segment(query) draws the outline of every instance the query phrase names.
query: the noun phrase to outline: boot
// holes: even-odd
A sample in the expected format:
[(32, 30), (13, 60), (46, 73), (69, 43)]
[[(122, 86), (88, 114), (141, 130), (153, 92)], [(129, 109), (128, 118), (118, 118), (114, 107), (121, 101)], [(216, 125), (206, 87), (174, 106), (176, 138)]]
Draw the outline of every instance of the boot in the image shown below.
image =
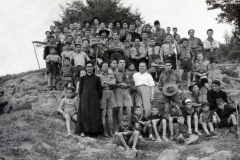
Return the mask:
[(108, 136), (106, 125), (104, 123), (103, 128), (104, 126), (104, 131), (103, 136), (105, 137), (109, 137), (109, 134)]

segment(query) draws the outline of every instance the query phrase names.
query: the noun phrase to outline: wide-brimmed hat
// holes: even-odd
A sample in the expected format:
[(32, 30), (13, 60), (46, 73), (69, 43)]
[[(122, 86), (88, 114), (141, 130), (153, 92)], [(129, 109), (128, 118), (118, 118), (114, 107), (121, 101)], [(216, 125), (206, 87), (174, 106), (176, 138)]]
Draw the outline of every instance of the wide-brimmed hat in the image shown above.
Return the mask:
[(166, 84), (163, 86), (163, 87), (162, 91), (164, 95), (168, 96), (172, 96), (178, 92), (178, 87), (176, 83), (171, 82)]
[(110, 30), (104, 29), (103, 29), (99, 31), (100, 36), (102, 33), (102, 32), (106, 32), (107, 36), (108, 36), (110, 32), (108, 31)]
[(194, 85), (197, 85), (199, 88), (200, 90), (202, 87), (203, 86), (199, 83), (192, 83), (188, 88), (189, 91), (193, 92), (192, 89)]

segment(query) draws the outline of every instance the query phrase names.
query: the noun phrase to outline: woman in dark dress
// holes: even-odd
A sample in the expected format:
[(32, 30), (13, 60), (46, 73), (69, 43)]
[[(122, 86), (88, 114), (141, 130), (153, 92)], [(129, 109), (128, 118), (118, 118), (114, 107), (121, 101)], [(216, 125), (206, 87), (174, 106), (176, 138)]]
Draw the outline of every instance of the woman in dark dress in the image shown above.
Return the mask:
[(87, 133), (103, 133), (103, 126), (101, 118), (100, 99), (101, 101), (102, 95), (102, 89), (100, 79), (98, 76), (94, 75), (94, 65), (92, 61), (87, 61), (86, 64), (87, 75), (82, 77), (81, 78), (79, 86), (79, 94), (80, 100), (77, 119), (77, 125), (75, 133), (77, 134), (81, 134), (81, 136), (84, 136), (86, 132)]

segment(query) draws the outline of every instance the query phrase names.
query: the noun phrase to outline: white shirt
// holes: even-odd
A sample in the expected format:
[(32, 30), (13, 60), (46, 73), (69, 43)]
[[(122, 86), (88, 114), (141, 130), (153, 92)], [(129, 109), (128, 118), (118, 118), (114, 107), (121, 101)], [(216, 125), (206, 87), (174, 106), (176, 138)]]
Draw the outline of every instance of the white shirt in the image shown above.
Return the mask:
[(146, 72), (142, 74), (139, 72), (138, 72), (133, 75), (133, 79), (135, 83), (135, 86), (147, 85), (147, 86), (151, 87), (155, 86), (155, 84), (152, 77), (149, 73), (146, 73)]

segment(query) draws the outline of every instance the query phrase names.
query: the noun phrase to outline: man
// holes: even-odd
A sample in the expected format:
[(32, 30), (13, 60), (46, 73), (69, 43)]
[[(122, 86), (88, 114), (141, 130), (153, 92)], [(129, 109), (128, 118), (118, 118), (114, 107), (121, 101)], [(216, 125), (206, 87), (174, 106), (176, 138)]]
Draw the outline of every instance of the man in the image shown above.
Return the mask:
[(157, 19), (154, 23), (154, 25), (156, 29), (155, 31), (154, 29), (153, 36), (153, 37), (157, 39), (156, 45), (160, 46), (161, 48), (162, 45), (166, 34), (165, 29), (161, 28), (160, 27), (160, 23)]
[(125, 36), (127, 31), (128, 32), (129, 31), (128, 27), (128, 23), (124, 21), (123, 23), (122, 21), (122, 29), (120, 29), (120, 32), (119, 35), (121, 41)]
[(167, 27), (166, 31), (168, 32), (165, 34), (171, 34), (170, 31), (171, 33), (171, 28), (169, 27)]
[(115, 30), (113, 33), (113, 40), (109, 43), (108, 48), (108, 49), (110, 56), (110, 60), (114, 59), (118, 60), (122, 58), (123, 58), (124, 52), (124, 46), (122, 42), (120, 42), (118, 33)]
[[(173, 85), (177, 86), (178, 82), (179, 84), (180, 82), (179, 78), (177, 74), (173, 69), (172, 71), (172, 66), (171, 61), (167, 60), (166, 62), (165, 60), (165, 70), (163, 70), (159, 78), (158, 84), (158, 88), (161, 92), (162, 90), (162, 103), (164, 103), (165, 111), (165, 115), (167, 115), (169, 113), (170, 103), (175, 103), (179, 102), (179, 93), (178, 88), (171, 88), (171, 86), (170, 85), (169, 90), (166, 86), (171, 83), (172, 83), (172, 87)], [(163, 88), (167, 88), (166, 89), (167, 92), (168, 90), (169, 94), (163, 92)]]
[(128, 32), (132, 34), (132, 39), (133, 41), (136, 37), (140, 37), (140, 35), (136, 32), (135, 31), (136, 27), (134, 23), (131, 23), (129, 27), (129, 29), (130, 31)]
[(187, 71), (187, 87), (191, 86), (190, 85), (191, 80), (191, 76), (193, 65), (195, 58), (194, 54), (192, 53), (191, 49), (188, 44), (188, 39), (184, 38), (181, 41), (182, 46), (180, 52), (178, 56), (179, 57), (180, 65), (179, 75), (181, 82), (182, 80), (182, 75), (185, 69), (186, 73)]
[(140, 46), (140, 38), (138, 37), (137, 36), (134, 40), (134, 46), (130, 49), (131, 53), (132, 62), (134, 63), (136, 69), (137, 68), (138, 68), (140, 62), (145, 62), (146, 64), (146, 51), (144, 47)]
[(210, 110), (214, 110), (218, 108), (217, 103), (216, 104), (217, 99), (221, 99), (226, 103), (228, 103), (227, 99), (227, 95), (226, 92), (225, 92), (221, 90), (220, 89), (220, 81), (216, 80), (215, 79), (212, 83), (212, 89), (207, 92), (207, 100), (210, 106)]
[(197, 52), (202, 50), (199, 49), (203, 46), (203, 44), (200, 38), (194, 37), (194, 35), (195, 31), (192, 29), (191, 28), (188, 32), (189, 36), (190, 36), (188, 40), (189, 40), (189, 45), (192, 50), (193, 54), (194, 53), (196, 59), (197, 57)]
[(136, 27), (135, 32), (136, 32), (140, 35), (141, 35), (143, 27), (141, 24), (141, 20), (140, 19), (136, 19), (135, 21)]
[(176, 42), (175, 40), (173, 44), (172, 42), (172, 38), (171, 34), (166, 34), (165, 37), (165, 41), (166, 43), (162, 45), (160, 53), (160, 56), (163, 57), (164, 61), (169, 60), (170, 60), (172, 65), (172, 69), (177, 69), (176, 62), (176, 57), (177, 55), (180, 51), (180, 47)]
[[(176, 37), (174, 36), (179, 35), (179, 36), (181, 35), (177, 34), (178, 29), (175, 27), (173, 27), (173, 37)], [(180, 37), (180, 39), (181, 39), (181, 38)]]
[[(103, 89), (103, 96), (100, 102), (100, 104), (102, 111), (102, 121), (104, 129), (103, 137), (109, 137), (110, 134), (111, 138), (113, 135), (113, 108), (117, 107), (117, 106), (113, 91), (113, 85), (114, 87), (116, 83), (116, 79), (113, 74), (109, 74), (108, 71), (109, 67), (107, 62), (102, 62), (101, 66), (100, 64), (101, 72), (98, 76), (100, 77), (101, 85)], [(107, 131), (106, 120), (105, 122), (106, 115), (107, 114), (108, 119), (109, 135), (108, 135)]]
[(114, 92), (115, 93), (115, 97), (117, 104), (118, 108), (119, 106), (118, 116), (119, 122), (121, 122), (123, 114), (123, 107), (126, 107), (127, 114), (129, 118), (130, 121), (131, 117), (131, 107), (133, 106), (132, 102), (132, 98), (131, 98), (129, 89), (133, 82), (132, 74), (128, 71), (125, 69), (126, 63), (125, 64), (125, 59), (120, 59), (118, 63), (118, 70), (114, 73), (116, 80), (116, 88)]
[(217, 55), (218, 57), (219, 42), (215, 40), (212, 38), (213, 34), (213, 30), (212, 29), (208, 29), (207, 32), (208, 37), (203, 43), (203, 44), (205, 51), (205, 60), (209, 62), (209, 64), (211, 64), (212, 75), (212, 79), (214, 79), (214, 71), (216, 68), (216, 63), (218, 63), (218, 59)]
[(140, 43), (141, 46), (145, 48), (145, 50), (146, 50), (149, 44), (147, 43), (149, 42), (148, 35), (146, 31), (143, 31), (141, 35), (142, 39), (142, 41)]
[(151, 28), (152, 30), (152, 26), (150, 24), (146, 24), (145, 29), (146, 33), (147, 31), (148, 38), (154, 38), (152, 35)]

